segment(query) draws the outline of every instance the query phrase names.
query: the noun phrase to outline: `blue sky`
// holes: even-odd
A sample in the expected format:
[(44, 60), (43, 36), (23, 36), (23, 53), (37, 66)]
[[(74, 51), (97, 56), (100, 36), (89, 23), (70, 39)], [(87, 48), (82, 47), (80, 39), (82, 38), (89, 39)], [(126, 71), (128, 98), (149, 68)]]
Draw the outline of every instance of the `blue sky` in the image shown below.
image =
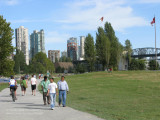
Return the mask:
[[(124, 45), (125, 40), (128, 39), (131, 41), (133, 48), (150, 47), (154, 47), (155, 43), (154, 42), (154, 27), (152, 27), (150, 23), (155, 15), (156, 16), (157, 36), (157, 47), (160, 47), (160, 13), (159, 15), (160, 7), (160, 0), (0, 0), (0, 14), (8, 21), (6, 22), (11, 22), (11, 26), (13, 29), (17, 28), (21, 26), (28, 28), (30, 34), (35, 30), (44, 29), (45, 33), (45, 41), (46, 51), (51, 50), (55, 50), (57, 49), (62, 51), (67, 49), (67, 40), (71, 37), (77, 37), (79, 41), (79, 36), (85, 36), (89, 33), (91, 33), (95, 39), (95, 35), (99, 26), (104, 26), (104, 23), (107, 21), (111, 23), (120, 42)], [(103, 16), (104, 18), (104, 22), (101, 22), (99, 19)], [(15, 41), (13, 38), (13, 44), (15, 47)]]

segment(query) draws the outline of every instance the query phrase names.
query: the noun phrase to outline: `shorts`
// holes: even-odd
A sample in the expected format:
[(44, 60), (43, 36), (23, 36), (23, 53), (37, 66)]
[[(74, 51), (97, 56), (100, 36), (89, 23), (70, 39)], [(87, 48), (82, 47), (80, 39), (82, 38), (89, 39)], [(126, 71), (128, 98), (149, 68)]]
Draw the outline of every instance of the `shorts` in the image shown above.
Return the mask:
[(36, 89), (36, 85), (31, 85), (31, 89), (34, 90)]
[(16, 87), (14, 86), (10, 86), (10, 92), (13, 88), (14, 91), (16, 91)]
[(26, 91), (26, 87), (22, 86), (21, 85), (21, 90), (24, 91)]

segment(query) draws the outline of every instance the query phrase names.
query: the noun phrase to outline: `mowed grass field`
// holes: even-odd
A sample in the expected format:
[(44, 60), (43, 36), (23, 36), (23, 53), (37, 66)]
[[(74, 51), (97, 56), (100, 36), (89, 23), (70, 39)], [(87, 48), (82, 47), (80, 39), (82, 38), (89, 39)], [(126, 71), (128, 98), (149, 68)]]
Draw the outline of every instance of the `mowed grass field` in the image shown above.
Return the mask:
[[(67, 96), (67, 106), (69, 106), (75, 109), (90, 113), (107, 120), (160, 120), (160, 72), (158, 71), (123, 71), (119, 72), (114, 72), (110, 74), (106, 72), (98, 72), (82, 74), (70, 76), (66, 76), (66, 80), (69, 84), (70, 92)], [(57, 78), (56, 81), (57, 83)]]
[(9, 86), (8, 83), (0, 83), (0, 92), (4, 89), (8, 87)]

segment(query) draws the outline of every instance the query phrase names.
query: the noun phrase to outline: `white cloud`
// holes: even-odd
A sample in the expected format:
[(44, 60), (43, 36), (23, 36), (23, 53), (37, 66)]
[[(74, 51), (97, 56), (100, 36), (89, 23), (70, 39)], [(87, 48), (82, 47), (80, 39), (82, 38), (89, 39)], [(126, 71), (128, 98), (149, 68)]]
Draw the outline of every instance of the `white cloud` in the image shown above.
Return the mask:
[[(61, 19), (62, 22), (65, 21), (64, 23), (68, 23), (63, 25), (62, 27), (66, 29), (81, 30), (96, 30), (98, 26), (103, 26), (105, 21), (106, 21), (110, 22), (116, 31), (124, 31), (126, 28), (138, 26), (145, 26), (150, 23), (143, 18), (133, 14), (133, 9), (129, 6), (125, 5), (127, 4), (125, 0), (80, 0), (82, 1), (78, 1), (70, 3), (67, 4), (67, 8), (65, 8), (64, 12), (64, 16), (61, 16), (62, 20)], [(102, 16), (104, 17), (104, 21), (102, 24), (100, 20), (99, 20)]]
[(17, 20), (7, 20), (10, 21), (12, 23), (31, 23), (42, 22), (46, 22), (51, 20), (47, 19), (40, 19), (36, 20), (26, 19), (21, 19)]
[(71, 36), (69, 34), (59, 33), (56, 31), (51, 31), (46, 33), (45, 34), (45, 38), (46, 44), (57, 43), (66, 43), (67, 39)]
[(6, 0), (7, 5), (14, 5), (18, 4), (19, 1), (17, 0)]
[(1, 5), (4, 4), (11, 6), (19, 4), (19, 0), (0, 0), (0, 3)]
[(142, 3), (160, 3), (160, 0), (140, 0), (137, 2)]

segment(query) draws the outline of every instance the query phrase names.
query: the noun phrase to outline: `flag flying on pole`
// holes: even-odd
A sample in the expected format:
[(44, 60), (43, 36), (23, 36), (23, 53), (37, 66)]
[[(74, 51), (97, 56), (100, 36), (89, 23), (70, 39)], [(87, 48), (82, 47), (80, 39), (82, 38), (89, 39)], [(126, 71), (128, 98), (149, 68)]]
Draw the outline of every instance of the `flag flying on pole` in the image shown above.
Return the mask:
[(102, 17), (99, 19), (103, 22), (104, 17)]
[(151, 24), (152, 26), (155, 22), (155, 16), (151, 22)]

